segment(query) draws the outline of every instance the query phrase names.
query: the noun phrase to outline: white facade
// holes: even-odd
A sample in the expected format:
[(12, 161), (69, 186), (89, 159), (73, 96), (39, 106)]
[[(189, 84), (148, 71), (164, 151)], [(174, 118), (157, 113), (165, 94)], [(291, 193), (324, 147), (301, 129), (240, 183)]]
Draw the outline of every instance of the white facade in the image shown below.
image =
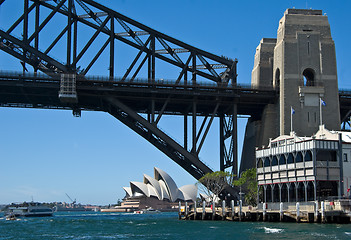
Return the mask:
[(270, 141), (268, 148), (256, 149), (257, 177), (258, 183), (261, 194), (260, 201), (269, 202), (283, 202), (308, 201), (324, 199), (330, 197), (335, 197), (350, 196), (349, 190), (351, 183), (351, 132), (330, 131), (325, 129), (323, 124), (317, 133), (311, 137), (299, 137), (292, 133), (289, 135), (284, 135)]

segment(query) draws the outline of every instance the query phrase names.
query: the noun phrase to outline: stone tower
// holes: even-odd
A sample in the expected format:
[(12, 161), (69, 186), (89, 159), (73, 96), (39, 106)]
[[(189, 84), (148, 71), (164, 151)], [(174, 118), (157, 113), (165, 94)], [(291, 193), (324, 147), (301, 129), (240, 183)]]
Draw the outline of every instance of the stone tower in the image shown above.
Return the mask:
[(322, 107), (322, 114), (323, 124), (330, 130), (340, 130), (339, 104), (336, 61), (335, 46), (331, 36), (330, 27), (327, 16), (322, 15), (322, 10), (292, 9), (287, 9), (283, 17), (280, 21), (277, 33), (277, 41), (274, 50), (273, 78), (273, 86), (280, 88), (279, 111), (279, 135), (289, 134), (291, 126), (291, 106), (295, 111), (293, 118), (293, 130), (300, 136), (310, 136), (317, 132), (320, 122), (320, 98), (327, 104)]
[(261, 120), (249, 118), (246, 128), (240, 172), (255, 166), (255, 147), (261, 147), (268, 144), (270, 138), (275, 138), (281, 135), (289, 135), (291, 128), (291, 107), (295, 112), (293, 119), (293, 130), (299, 136), (310, 136), (318, 131), (320, 122), (320, 98), (325, 102), (327, 106), (322, 106), (322, 120), (326, 128), (330, 130), (340, 130), (339, 99), (338, 90), (335, 46), (331, 36), (330, 27), (327, 16), (322, 15), (322, 10), (294, 9), (287, 9), (279, 23), (277, 34), (277, 39), (267, 38), (262, 39), (256, 50), (251, 83), (252, 87), (273, 87), (279, 89), (279, 101), (275, 104), (267, 105), (262, 114)]

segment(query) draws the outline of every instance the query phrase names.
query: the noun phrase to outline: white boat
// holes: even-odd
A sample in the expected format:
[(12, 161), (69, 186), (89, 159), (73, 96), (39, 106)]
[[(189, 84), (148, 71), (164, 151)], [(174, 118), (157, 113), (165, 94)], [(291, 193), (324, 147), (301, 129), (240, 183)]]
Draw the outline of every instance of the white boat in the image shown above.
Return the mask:
[(24, 203), (17, 204), (13, 204), (9, 205), (5, 211), (5, 216), (18, 217), (37, 217), (52, 216), (54, 211), (50, 208), (46, 206), (39, 203), (33, 202), (28, 203), (24, 202)]
[(134, 211), (134, 214), (154, 214), (161, 213), (159, 212), (161, 211), (157, 210), (154, 209), (150, 207), (146, 209), (138, 210)]
[(6, 215), (6, 220), (17, 220), (17, 219), (14, 214), (11, 213), (11, 214)]

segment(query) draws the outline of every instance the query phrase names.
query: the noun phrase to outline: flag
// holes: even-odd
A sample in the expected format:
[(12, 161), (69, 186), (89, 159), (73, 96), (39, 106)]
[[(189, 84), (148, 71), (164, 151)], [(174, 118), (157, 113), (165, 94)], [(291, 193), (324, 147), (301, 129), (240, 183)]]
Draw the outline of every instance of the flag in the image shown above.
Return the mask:
[(295, 110), (291, 107), (291, 115), (295, 114)]
[(320, 98), (321, 104), (321, 105), (326, 106), (326, 103), (321, 99)]

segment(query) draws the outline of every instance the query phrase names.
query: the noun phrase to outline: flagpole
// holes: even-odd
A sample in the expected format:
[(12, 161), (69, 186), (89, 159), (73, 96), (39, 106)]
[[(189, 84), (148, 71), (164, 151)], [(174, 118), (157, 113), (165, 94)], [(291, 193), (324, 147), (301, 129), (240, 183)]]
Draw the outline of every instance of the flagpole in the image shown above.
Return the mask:
[(319, 113), (320, 125), (322, 126), (323, 125), (322, 110), (322, 100), (323, 99), (319, 98)]
[(291, 132), (293, 132), (293, 123), (292, 119), (293, 115), (293, 110), (291, 105)]

